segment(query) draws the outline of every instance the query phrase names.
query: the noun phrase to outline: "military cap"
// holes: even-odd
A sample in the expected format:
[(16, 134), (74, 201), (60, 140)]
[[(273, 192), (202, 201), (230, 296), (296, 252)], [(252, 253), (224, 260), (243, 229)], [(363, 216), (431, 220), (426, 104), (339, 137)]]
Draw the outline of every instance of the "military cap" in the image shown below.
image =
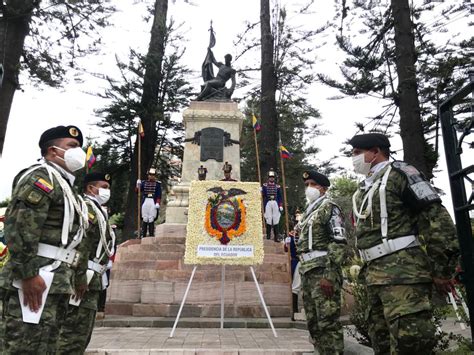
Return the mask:
[(330, 182), (328, 178), (324, 175), (320, 173), (315, 170), (305, 170), (303, 174), (303, 180), (305, 181), (310, 179), (315, 181), (318, 184), (324, 187), (328, 187), (330, 186)]
[(40, 138), (39, 143), (40, 148), (43, 148), (44, 144), (50, 141), (55, 139), (66, 138), (72, 138), (76, 139), (79, 143), (82, 148), (83, 142), (83, 136), (81, 131), (78, 127), (71, 125), (67, 126), (59, 126), (51, 128), (43, 132)]
[(110, 175), (105, 173), (97, 172), (93, 172), (95, 173), (90, 173), (85, 176), (84, 181), (84, 185), (86, 185), (92, 182), (103, 181), (108, 183), (111, 184), (112, 180)]
[(276, 172), (272, 169), (270, 169), (268, 173), (268, 177), (276, 177)]
[(385, 148), (390, 148), (390, 143), (388, 139), (385, 135), (378, 133), (368, 133), (364, 134), (356, 135), (350, 139), (348, 143), (355, 148), (362, 149), (370, 149), (374, 147)]
[(232, 165), (227, 162), (225, 162), (225, 163), (222, 170), (225, 172), (223, 173), (230, 173), (232, 170)]
[(156, 170), (155, 168), (151, 168), (149, 169), (147, 174), (150, 175), (156, 175)]

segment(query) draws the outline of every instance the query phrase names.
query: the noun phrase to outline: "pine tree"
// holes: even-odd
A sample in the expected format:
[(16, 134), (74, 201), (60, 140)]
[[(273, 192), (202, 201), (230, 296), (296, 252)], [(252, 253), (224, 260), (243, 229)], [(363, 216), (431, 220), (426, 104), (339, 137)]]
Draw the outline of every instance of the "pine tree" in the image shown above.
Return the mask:
[[(428, 1), (416, 1), (413, 8), (409, 8), (407, 1), (391, 1), (391, 5), (373, 1), (367, 2), (355, 0), (338, 3), (338, 9), (341, 22), (336, 38), (340, 48), (347, 55), (340, 68), (343, 80), (338, 81), (325, 74), (319, 74), (318, 78), (324, 83), (340, 90), (344, 95), (357, 97), (370, 96), (380, 98), (386, 101), (379, 113), (368, 122), (357, 122), (356, 127), (362, 131), (377, 131), (385, 133), (399, 132), (402, 138), (404, 150), (404, 160), (413, 164), (424, 172), (426, 176), (431, 177), (438, 158), (437, 145), (432, 143), (433, 133), (437, 131), (436, 124), (437, 120), (436, 109), (443, 98), (459, 88), (472, 61), (466, 49), (472, 46), (472, 37), (468, 40), (456, 40), (459, 34), (453, 33), (451, 38), (441, 45), (436, 45), (434, 36), (440, 36), (442, 31), (449, 31), (447, 26), (450, 22), (460, 20), (469, 13), (468, 5), (459, 1), (455, 4), (446, 4), (434, 6)], [(432, 11), (436, 12), (433, 19), (424, 21)]]
[[(111, 152), (107, 159), (113, 159), (113, 165), (111, 169), (119, 172), (121, 178), (126, 180), (120, 183), (122, 189), (120, 193), (125, 198), (117, 202), (121, 206), (116, 211), (125, 212), (124, 238), (129, 238), (133, 233), (136, 216), (136, 198), (135, 187), (137, 176), (136, 156), (138, 117), (140, 112), (144, 112), (143, 103), (143, 87), (147, 57), (131, 50), (128, 64), (118, 61), (118, 66), (121, 73), (120, 80), (108, 79), (110, 87), (102, 97), (113, 100), (111, 104), (104, 108), (96, 111), (103, 118), (98, 124), (106, 134), (108, 138), (98, 151)], [(184, 137), (184, 129), (181, 123), (172, 119), (171, 114), (180, 110), (186, 105), (191, 94), (191, 88), (186, 78), (190, 75), (190, 71), (180, 63), (185, 52), (180, 45), (183, 39), (180, 35), (173, 30), (174, 24), (172, 20), (166, 29), (165, 42), (165, 53), (160, 70), (160, 81), (157, 86), (158, 91), (153, 103), (154, 111), (149, 113), (153, 118), (153, 127), (154, 131), (148, 139), (153, 139), (153, 155), (149, 157), (147, 161), (142, 162), (142, 177), (150, 166), (156, 166), (164, 191), (170, 178), (179, 174), (176, 167), (169, 164), (171, 156), (182, 158), (182, 144)], [(150, 132), (145, 130), (144, 140)], [(127, 176), (121, 174), (126, 170)]]
[(43, 83), (50, 86), (57, 87), (62, 85), (67, 70), (75, 67), (77, 58), (97, 51), (101, 43), (101, 39), (98, 34), (99, 30), (107, 25), (107, 18), (115, 8), (109, 2), (100, 0), (96, 1), (78, 0), (73, 1), (45, 0), (1, 0), (0, 5), (0, 62), (3, 66), (4, 75), (3, 82), (0, 86), (0, 155), (2, 151), (11, 107), (15, 91), (20, 88), (19, 73), (23, 72), (28, 74), (28, 80), (34, 83)]

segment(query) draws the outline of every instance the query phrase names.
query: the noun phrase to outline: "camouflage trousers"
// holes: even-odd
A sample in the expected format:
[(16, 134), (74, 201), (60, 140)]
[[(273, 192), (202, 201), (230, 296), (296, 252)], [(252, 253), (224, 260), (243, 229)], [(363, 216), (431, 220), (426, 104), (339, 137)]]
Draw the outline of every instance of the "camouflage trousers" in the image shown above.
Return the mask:
[(96, 316), (96, 310), (83, 307), (70, 306), (67, 315), (67, 317), (61, 328), (57, 346), (57, 354), (83, 354), (85, 351), (89, 343), (91, 338)]
[(24, 323), (22, 320), (22, 313), (19, 299), (17, 291), (9, 291), (4, 294), (2, 305), (2, 317), (0, 321), (0, 330), (3, 341), (0, 345), (0, 354), (54, 354), (56, 351), (56, 344), (60, 326), (64, 320), (68, 307), (69, 295), (65, 294), (60, 294), (48, 295), (39, 324)]
[(432, 311), (431, 298), (432, 284), (413, 284), (411, 285), (382, 285), (368, 286), (368, 306), (367, 318), (372, 346), (375, 354), (415, 354), (420, 355), (431, 354), (435, 343), (435, 327), (432, 321)]
[(341, 307), (341, 285), (337, 282), (333, 282), (335, 294), (330, 298), (326, 297), (319, 286), (320, 279), (323, 277), (324, 269), (316, 268), (301, 275), (302, 283), (303, 300), (309, 333), (315, 344), (315, 349), (322, 355), (331, 354), (343, 354), (344, 349), (342, 325), (339, 320)]

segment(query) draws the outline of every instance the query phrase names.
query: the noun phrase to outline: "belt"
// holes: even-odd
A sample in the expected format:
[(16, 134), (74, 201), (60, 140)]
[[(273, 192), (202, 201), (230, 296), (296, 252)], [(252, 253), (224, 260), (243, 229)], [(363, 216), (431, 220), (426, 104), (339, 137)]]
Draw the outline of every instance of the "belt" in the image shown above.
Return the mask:
[(43, 257), (52, 259), (63, 262), (67, 264), (72, 267), (76, 267), (79, 261), (80, 253), (74, 249), (68, 250), (64, 248), (50, 245), (43, 243), (38, 243), (38, 250), (37, 255)]
[(401, 250), (410, 248), (415, 247), (421, 245), (416, 235), (409, 235), (392, 239), (387, 239), (385, 243), (381, 243), (374, 246), (370, 248), (364, 249), (359, 249), (360, 256), (366, 262), (377, 259)]
[(102, 265), (99, 263), (89, 260), (88, 263), (88, 269), (92, 270), (97, 273), (101, 275), (104, 274), (107, 269), (107, 267), (106, 265)]
[(301, 262), (305, 261), (309, 261), (326, 255), (329, 253), (327, 251), (323, 251), (315, 250), (313, 251), (301, 254), (299, 257), (299, 258)]
[(151, 194), (146, 194), (146, 197), (151, 198), (155, 197), (154, 196), (154, 194), (150, 193)]

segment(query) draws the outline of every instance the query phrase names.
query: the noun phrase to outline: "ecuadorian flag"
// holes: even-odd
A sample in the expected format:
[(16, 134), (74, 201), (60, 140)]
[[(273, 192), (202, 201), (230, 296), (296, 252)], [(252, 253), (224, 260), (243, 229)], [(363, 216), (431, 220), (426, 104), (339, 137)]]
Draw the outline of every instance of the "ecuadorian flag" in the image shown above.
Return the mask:
[(280, 145), (280, 151), (282, 160), (283, 159), (290, 159), (292, 158), (292, 154), (282, 145)]
[(96, 160), (96, 158), (93, 153), (92, 146), (89, 146), (87, 150), (86, 158), (86, 162), (89, 169), (92, 167)]
[(256, 117), (255, 114), (252, 114), (252, 123), (253, 127), (257, 133), (258, 132), (261, 130), (261, 126)]

